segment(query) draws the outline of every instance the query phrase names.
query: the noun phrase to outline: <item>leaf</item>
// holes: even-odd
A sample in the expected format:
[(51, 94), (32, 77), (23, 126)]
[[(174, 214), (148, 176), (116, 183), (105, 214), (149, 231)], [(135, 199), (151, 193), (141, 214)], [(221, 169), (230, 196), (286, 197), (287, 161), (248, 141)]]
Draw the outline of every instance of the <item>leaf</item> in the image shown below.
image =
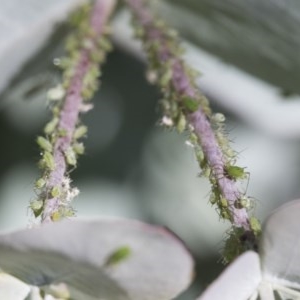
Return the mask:
[[(43, 286), (62, 282), (68, 285), (73, 300), (94, 300), (98, 299), (125, 300), (164, 300), (173, 298), (188, 286), (192, 278), (193, 266), (193, 261), (189, 253), (181, 242), (173, 235), (164, 228), (149, 225), (136, 221), (108, 219), (89, 221), (65, 221), (43, 225), (42, 227), (28, 230), (23, 230), (0, 236), (0, 267), (7, 272), (32, 285)], [(107, 260), (125, 245), (130, 249), (130, 255), (114, 265), (107, 266)]]
[(264, 226), (261, 244), (261, 250), (262, 270), (265, 278), (272, 278), (272, 282), (284, 283), (285, 286), (300, 288), (300, 199), (288, 203), (278, 208), (267, 220)]
[(30, 292), (30, 287), (26, 284), (15, 278), (9, 275), (4, 273), (0, 273), (0, 299), (7, 300), (24, 300)]
[(255, 291), (258, 287), (261, 281), (261, 275), (259, 258), (258, 254), (252, 251), (248, 251), (240, 256), (232, 263), (225, 270), (205, 291), (197, 300), (247, 300)]

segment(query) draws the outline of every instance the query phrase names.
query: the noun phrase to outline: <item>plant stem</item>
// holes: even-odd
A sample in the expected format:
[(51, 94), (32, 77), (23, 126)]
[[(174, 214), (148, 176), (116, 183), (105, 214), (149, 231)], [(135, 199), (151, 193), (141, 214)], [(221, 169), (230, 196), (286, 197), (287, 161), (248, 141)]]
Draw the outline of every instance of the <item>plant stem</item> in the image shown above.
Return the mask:
[[(54, 163), (52, 168), (46, 168), (44, 176), (46, 183), (45, 187), (41, 194), (45, 197), (42, 210), (42, 222), (49, 222), (61, 217), (65, 217), (68, 212), (61, 212), (62, 208), (68, 207), (71, 200), (77, 194), (75, 190), (70, 188), (70, 180), (68, 177), (68, 170), (70, 166), (76, 166), (76, 157), (74, 163), (72, 160), (76, 155), (74, 152), (73, 147), (76, 140), (76, 132), (80, 113), (84, 104), (84, 98), (83, 93), (86, 88), (88, 93), (89, 86), (84, 84), (85, 79), (95, 68), (98, 69), (98, 63), (102, 62), (104, 58), (93, 60), (92, 58), (94, 53), (102, 49), (99, 41), (106, 30), (106, 25), (115, 5), (115, 0), (97, 0), (94, 5), (91, 11), (87, 32), (90, 34), (83, 38), (82, 42), (76, 54), (76, 62), (71, 73), (66, 91), (66, 95), (58, 115), (58, 124), (52, 135), (53, 150), (52, 155)], [(55, 188), (57, 192), (51, 192)]]
[[(237, 182), (238, 177), (228, 176), (228, 168), (233, 167), (243, 173), (243, 169), (232, 165), (233, 159), (232, 154), (228, 154), (228, 145), (229, 143), (222, 130), (222, 125), (218, 124), (212, 124), (213, 116), (210, 110), (207, 100), (201, 93), (196, 86), (193, 71), (184, 62), (181, 56), (182, 49), (181, 49), (174, 32), (166, 27), (161, 20), (154, 17), (149, 9), (143, 0), (124, 0), (131, 10), (134, 16), (134, 20), (136, 27), (136, 35), (142, 39), (145, 51), (147, 52), (151, 72), (157, 77), (156, 81), (160, 87), (167, 102), (165, 113), (177, 126), (184, 120), (188, 126), (184, 126), (184, 129), (189, 128), (197, 138), (197, 142), (201, 148), (204, 157), (200, 162), (201, 166), (209, 169), (210, 173), (209, 178), (212, 184), (212, 190), (217, 198), (217, 205), (219, 206), (220, 216), (230, 220), (234, 228), (239, 228), (247, 235), (248, 242), (255, 243), (254, 238), (257, 234), (257, 228), (252, 228), (251, 223), (251, 218), (247, 209), (243, 207), (237, 207), (237, 202), (245, 195), (239, 189)], [(217, 134), (222, 137), (220, 142), (217, 137)]]

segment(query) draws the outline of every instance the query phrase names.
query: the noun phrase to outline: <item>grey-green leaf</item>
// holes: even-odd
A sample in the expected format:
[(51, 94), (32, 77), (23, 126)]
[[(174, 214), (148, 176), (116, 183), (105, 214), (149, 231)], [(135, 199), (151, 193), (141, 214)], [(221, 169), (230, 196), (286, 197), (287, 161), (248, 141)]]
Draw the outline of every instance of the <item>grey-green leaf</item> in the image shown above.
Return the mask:
[[(125, 300), (165, 300), (174, 298), (190, 284), (193, 272), (193, 261), (189, 253), (181, 242), (177, 238), (164, 228), (149, 225), (136, 221), (112, 219), (89, 221), (65, 221), (44, 225), (39, 228), (18, 231), (0, 236), (0, 268), (27, 283), (40, 286), (63, 282), (67, 284), (70, 290), (72, 299), (77, 300), (94, 300), (98, 299)], [(107, 267), (107, 258), (110, 257), (125, 245), (130, 249), (130, 254), (118, 264)]]

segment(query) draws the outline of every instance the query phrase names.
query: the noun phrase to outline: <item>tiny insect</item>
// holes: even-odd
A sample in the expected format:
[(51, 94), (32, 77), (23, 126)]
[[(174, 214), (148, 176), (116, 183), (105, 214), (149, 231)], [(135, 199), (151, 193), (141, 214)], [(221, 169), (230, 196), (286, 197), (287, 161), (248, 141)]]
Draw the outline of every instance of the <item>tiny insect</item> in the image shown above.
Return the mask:
[(88, 131), (87, 126), (83, 125), (82, 125), (77, 128), (76, 129), (74, 133), (74, 136), (73, 136), (75, 140), (76, 140), (86, 135), (87, 131)]
[(231, 165), (229, 165), (225, 167), (224, 174), (226, 177), (232, 180), (245, 179), (246, 179), (249, 174), (246, 171), (245, 173), (245, 168), (237, 166)]
[(122, 262), (127, 259), (128, 259), (131, 254), (131, 250), (130, 247), (126, 246), (122, 246), (109, 255), (104, 264), (106, 266), (111, 266), (116, 265)]
[(48, 140), (45, 138), (41, 136), (40, 135), (37, 139), (37, 141), (38, 145), (42, 148), (41, 149), (46, 151), (51, 152), (53, 147), (52, 146), (52, 145), (49, 140)]

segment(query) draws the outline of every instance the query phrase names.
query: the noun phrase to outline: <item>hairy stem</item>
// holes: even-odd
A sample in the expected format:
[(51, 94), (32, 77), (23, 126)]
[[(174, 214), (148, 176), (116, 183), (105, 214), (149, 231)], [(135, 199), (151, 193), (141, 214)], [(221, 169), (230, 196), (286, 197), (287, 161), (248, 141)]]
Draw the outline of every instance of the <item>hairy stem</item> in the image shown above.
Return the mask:
[(221, 217), (230, 220), (234, 228), (240, 228), (245, 235), (254, 243), (255, 237), (260, 229), (251, 227), (251, 218), (247, 209), (237, 204), (245, 195), (239, 189), (237, 182), (240, 177), (245, 177), (244, 169), (233, 165), (234, 161), (233, 151), (228, 148), (229, 143), (222, 129), (222, 125), (213, 123), (214, 116), (211, 112), (207, 100), (198, 89), (195, 83), (195, 77), (192, 69), (185, 64), (181, 56), (182, 50), (176, 38), (176, 34), (164, 25), (162, 21), (153, 16), (146, 4), (144, 0), (124, 0), (133, 13), (137, 36), (142, 39), (144, 47), (148, 57), (151, 73), (154, 80), (160, 87), (164, 96), (166, 103), (164, 107), (165, 119), (167, 123), (176, 125), (182, 129), (188, 129), (195, 135), (197, 140), (196, 144), (200, 146), (204, 156), (199, 160), (201, 167), (209, 169), (209, 178), (212, 184), (212, 192), (214, 193)]
[(68, 173), (70, 167), (74, 168), (76, 165), (76, 158), (77, 154), (82, 154), (83, 148), (82, 144), (77, 143), (77, 139), (84, 135), (86, 130), (84, 126), (79, 127), (79, 118), (80, 112), (84, 111), (83, 107), (91, 106), (84, 103), (84, 101), (91, 97), (97, 86), (97, 78), (100, 74), (98, 64), (104, 61), (107, 42), (105, 47), (102, 37), (107, 29), (106, 24), (115, 5), (115, 0), (97, 0), (90, 11), (85, 24), (80, 23), (77, 25), (82, 27), (81, 32), (73, 38), (67, 59), (69, 64), (65, 69), (65, 96), (61, 105), (56, 108), (52, 122), (54, 127), (47, 135), (47, 139), (40, 138), (40, 142), (48, 143), (48, 138), (51, 146), (47, 147), (47, 144), (41, 147), (45, 150), (41, 165), (45, 170), (42, 178), (45, 182), (45, 186), (40, 193), (43, 203), (41, 210), (42, 222), (47, 222), (67, 216), (71, 200), (77, 193), (77, 189), (71, 189)]

